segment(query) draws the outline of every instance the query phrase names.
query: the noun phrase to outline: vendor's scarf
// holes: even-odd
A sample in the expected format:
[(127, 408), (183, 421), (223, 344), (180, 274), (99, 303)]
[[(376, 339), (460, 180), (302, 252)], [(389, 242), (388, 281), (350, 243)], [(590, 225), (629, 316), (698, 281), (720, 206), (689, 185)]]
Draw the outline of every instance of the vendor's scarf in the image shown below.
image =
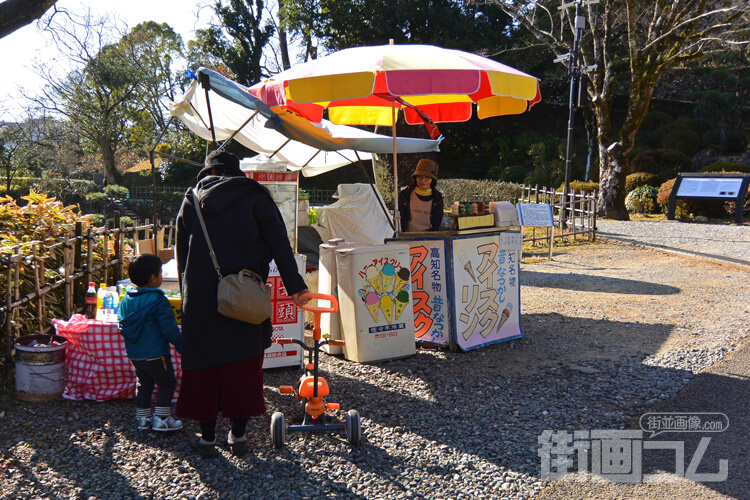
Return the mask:
[(428, 197), (432, 195), (432, 188), (425, 189), (421, 189), (418, 185), (415, 189), (416, 194), (423, 197)]

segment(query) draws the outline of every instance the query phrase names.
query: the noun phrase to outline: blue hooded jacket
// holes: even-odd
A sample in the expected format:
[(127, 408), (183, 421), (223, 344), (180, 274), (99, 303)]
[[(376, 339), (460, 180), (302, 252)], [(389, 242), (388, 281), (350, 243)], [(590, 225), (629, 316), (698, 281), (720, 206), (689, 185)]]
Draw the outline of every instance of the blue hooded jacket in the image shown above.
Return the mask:
[(174, 345), (178, 352), (182, 352), (181, 334), (176, 322), (171, 306), (160, 288), (144, 288), (128, 291), (119, 306), (118, 313), (119, 329), (124, 339), (128, 358), (138, 360), (156, 358), (170, 354), (169, 344)]

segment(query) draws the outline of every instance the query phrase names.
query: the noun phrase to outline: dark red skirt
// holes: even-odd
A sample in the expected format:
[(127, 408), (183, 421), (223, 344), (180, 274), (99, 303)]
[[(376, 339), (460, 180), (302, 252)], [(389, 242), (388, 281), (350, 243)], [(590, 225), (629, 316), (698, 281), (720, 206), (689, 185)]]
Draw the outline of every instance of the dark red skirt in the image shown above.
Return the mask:
[(177, 417), (197, 420), (199, 422), (209, 422), (217, 420), (219, 411), (224, 418), (232, 419), (239, 418), (248, 418), (265, 413), (266, 409), (263, 391), (263, 353), (255, 356), (224, 365), (204, 369), (183, 371), (181, 388), (175, 411)]

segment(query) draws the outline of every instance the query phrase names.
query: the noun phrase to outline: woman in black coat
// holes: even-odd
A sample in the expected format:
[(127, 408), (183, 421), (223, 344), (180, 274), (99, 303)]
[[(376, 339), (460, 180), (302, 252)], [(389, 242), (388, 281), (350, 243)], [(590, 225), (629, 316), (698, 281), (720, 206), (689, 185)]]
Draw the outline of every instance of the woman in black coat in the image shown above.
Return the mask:
[(183, 379), (175, 413), (181, 417), (195, 419), (200, 423), (201, 435), (192, 437), (191, 443), (204, 456), (217, 455), (215, 430), (218, 412), (233, 422), (227, 441), (235, 455), (246, 453), (245, 429), (249, 418), (265, 412), (262, 365), (264, 349), (271, 345), (272, 325), (270, 319), (257, 326), (220, 315), (217, 310), (218, 279), (195, 208), (195, 203), (199, 203), (222, 274), (226, 276), (249, 268), (267, 280), (271, 259), (275, 261), (287, 291), (297, 305), (305, 305), (308, 300), (299, 296), (308, 291), (303, 277), (299, 275), (297, 266), (280, 212), (267, 189), (241, 172), (237, 156), (224, 152), (213, 152), (207, 159), (207, 166), (198, 175), (199, 182), (192, 191), (187, 193), (177, 218), (177, 262), (181, 283), (182, 305), (182, 357)]
[(442, 194), (436, 189), (438, 166), (433, 160), (421, 159), (418, 164), (412, 176), (412, 184), (402, 189), (399, 194), (399, 211), (401, 219), (401, 231), (408, 232), (438, 231), (442, 222), (444, 206)]

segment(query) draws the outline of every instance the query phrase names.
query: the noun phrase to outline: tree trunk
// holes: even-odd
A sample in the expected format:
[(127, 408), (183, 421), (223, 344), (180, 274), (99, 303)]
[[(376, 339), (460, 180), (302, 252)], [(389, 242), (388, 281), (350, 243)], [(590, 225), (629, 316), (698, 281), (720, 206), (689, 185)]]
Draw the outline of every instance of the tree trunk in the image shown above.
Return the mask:
[(618, 142), (609, 147), (604, 147), (600, 141), (599, 147), (600, 161), (600, 178), (599, 183), (600, 187), (598, 199), (598, 215), (605, 217), (625, 221), (629, 220), (629, 215), (624, 202), (626, 194), (624, 188), (626, 177), (626, 161), (622, 146)]
[[(289, 55), (288, 46), (287, 34), (285, 30), (279, 27), (278, 31), (279, 43), (283, 69), (286, 70), (291, 67)], [(284, 8), (284, 0), (279, 0), (278, 5), (278, 11), (282, 12)]]
[(57, 0), (6, 0), (0, 3), (0, 38), (8, 35), (20, 28), (27, 25), (41, 17), (50, 8), (55, 4)]
[(118, 183), (119, 179), (119, 174), (117, 171), (115, 161), (115, 148), (107, 135), (101, 134), (99, 140), (100, 152), (104, 169), (105, 180), (107, 185), (113, 185)]

